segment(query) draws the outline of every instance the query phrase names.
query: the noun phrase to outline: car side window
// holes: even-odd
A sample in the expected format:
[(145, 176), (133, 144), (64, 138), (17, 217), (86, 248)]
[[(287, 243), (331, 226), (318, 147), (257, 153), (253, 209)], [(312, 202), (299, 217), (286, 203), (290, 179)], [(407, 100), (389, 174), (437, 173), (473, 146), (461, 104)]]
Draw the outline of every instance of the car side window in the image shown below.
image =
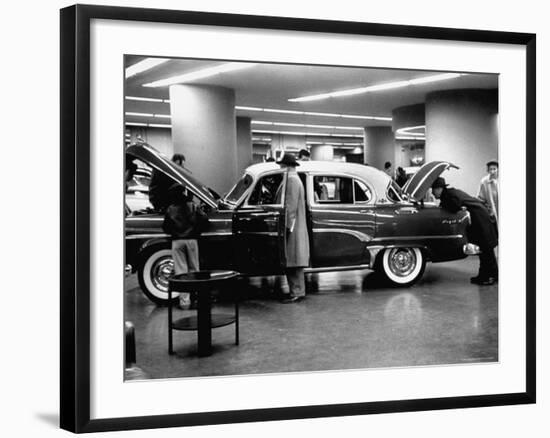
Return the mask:
[(282, 173), (276, 173), (274, 174), (269, 174), (264, 176), (258, 180), (252, 192), (248, 201), (248, 205), (269, 205), (280, 204), (282, 199), (282, 194), (280, 189), (282, 189), (283, 175)]
[(354, 180), (354, 189), (355, 203), (367, 203), (371, 201), (372, 197), (372, 193), (369, 187), (363, 182), (359, 180)]
[(353, 178), (334, 176), (314, 176), (313, 180), (315, 201), (320, 204), (353, 204), (354, 200), (353, 187)]

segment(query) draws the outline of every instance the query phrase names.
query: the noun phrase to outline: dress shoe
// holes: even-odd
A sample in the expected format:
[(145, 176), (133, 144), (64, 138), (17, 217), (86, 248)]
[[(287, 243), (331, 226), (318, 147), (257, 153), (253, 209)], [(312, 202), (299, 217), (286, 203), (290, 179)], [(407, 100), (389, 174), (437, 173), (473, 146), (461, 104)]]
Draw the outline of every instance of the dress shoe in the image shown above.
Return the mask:
[(482, 286), (494, 285), (497, 281), (495, 277), (488, 277), (484, 279), (481, 279), (478, 284)]
[(479, 284), (482, 279), (479, 275), (478, 276), (472, 277), (470, 278), (470, 282), (473, 284)]
[(291, 296), (293, 297), (288, 297), (281, 300), (281, 303), (287, 304), (288, 303), (294, 303), (302, 301), (305, 298), (302, 296)]

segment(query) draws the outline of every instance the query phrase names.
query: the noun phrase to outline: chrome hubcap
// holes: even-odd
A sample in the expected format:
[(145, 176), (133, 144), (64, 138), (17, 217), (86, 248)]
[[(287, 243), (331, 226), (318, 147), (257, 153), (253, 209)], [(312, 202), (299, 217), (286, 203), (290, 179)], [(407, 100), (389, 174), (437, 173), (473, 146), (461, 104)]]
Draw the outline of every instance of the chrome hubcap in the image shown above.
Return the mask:
[(401, 277), (405, 277), (411, 274), (414, 270), (416, 266), (417, 260), (415, 253), (412, 249), (406, 248), (396, 248), (392, 249), (389, 255), (389, 265), (390, 269), (394, 275)]
[(173, 261), (171, 257), (166, 256), (158, 259), (153, 265), (151, 269), (151, 280), (154, 286), (159, 290), (163, 292), (168, 292), (168, 282), (169, 278), (173, 275), (174, 269), (174, 265)]

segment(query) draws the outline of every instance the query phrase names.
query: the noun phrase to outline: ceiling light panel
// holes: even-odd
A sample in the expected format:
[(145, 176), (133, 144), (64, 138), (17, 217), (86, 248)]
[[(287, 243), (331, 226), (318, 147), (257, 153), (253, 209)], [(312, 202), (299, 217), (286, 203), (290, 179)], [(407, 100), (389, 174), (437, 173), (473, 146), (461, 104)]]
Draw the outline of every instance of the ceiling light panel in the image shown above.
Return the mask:
[(126, 80), (127, 79), (141, 73), (151, 69), (168, 61), (170, 59), (160, 58), (147, 58), (131, 66), (126, 68), (125, 73)]
[(288, 99), (291, 102), (305, 102), (321, 100), (334, 97), (343, 97), (357, 95), (372, 92), (401, 88), (403, 87), (453, 79), (454, 79), (464, 75), (460, 73), (447, 73), (435, 75), (427, 76), (410, 80), (392, 82), (357, 88), (330, 92)]
[(253, 67), (257, 64), (251, 63), (227, 63), (211, 67), (180, 75), (174, 76), (160, 80), (145, 84), (142, 85), (145, 87), (160, 87), (189, 82), (214, 76), (219, 74), (231, 72)]

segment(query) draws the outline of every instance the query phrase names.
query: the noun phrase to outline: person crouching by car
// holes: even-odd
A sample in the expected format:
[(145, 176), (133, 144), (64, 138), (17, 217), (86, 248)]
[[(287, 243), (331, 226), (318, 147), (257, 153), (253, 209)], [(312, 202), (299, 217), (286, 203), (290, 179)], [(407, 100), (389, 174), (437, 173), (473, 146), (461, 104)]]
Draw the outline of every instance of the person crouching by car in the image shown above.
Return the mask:
[(434, 196), (440, 200), (440, 207), (452, 213), (456, 213), (463, 208), (467, 209), (470, 213), (471, 223), (467, 230), (468, 237), (468, 241), (479, 246), (481, 251), (479, 258), (479, 272), (477, 276), (470, 279), (472, 283), (482, 285), (492, 285), (498, 281), (498, 266), (493, 249), (498, 245), (498, 236), (489, 211), (480, 199), (473, 197), (462, 191), (457, 189), (448, 187), (443, 177), (438, 177), (432, 185), (432, 191)]
[[(177, 275), (200, 270), (199, 261), (199, 251), (197, 239), (200, 235), (201, 229), (204, 223), (208, 221), (206, 214), (192, 202), (192, 194), (180, 185), (174, 184), (168, 191), (169, 206), (166, 209), (163, 225), (163, 230), (172, 237), (172, 255), (174, 262), (174, 274)], [(191, 307), (191, 293), (180, 293), (180, 307), (185, 308)]]

